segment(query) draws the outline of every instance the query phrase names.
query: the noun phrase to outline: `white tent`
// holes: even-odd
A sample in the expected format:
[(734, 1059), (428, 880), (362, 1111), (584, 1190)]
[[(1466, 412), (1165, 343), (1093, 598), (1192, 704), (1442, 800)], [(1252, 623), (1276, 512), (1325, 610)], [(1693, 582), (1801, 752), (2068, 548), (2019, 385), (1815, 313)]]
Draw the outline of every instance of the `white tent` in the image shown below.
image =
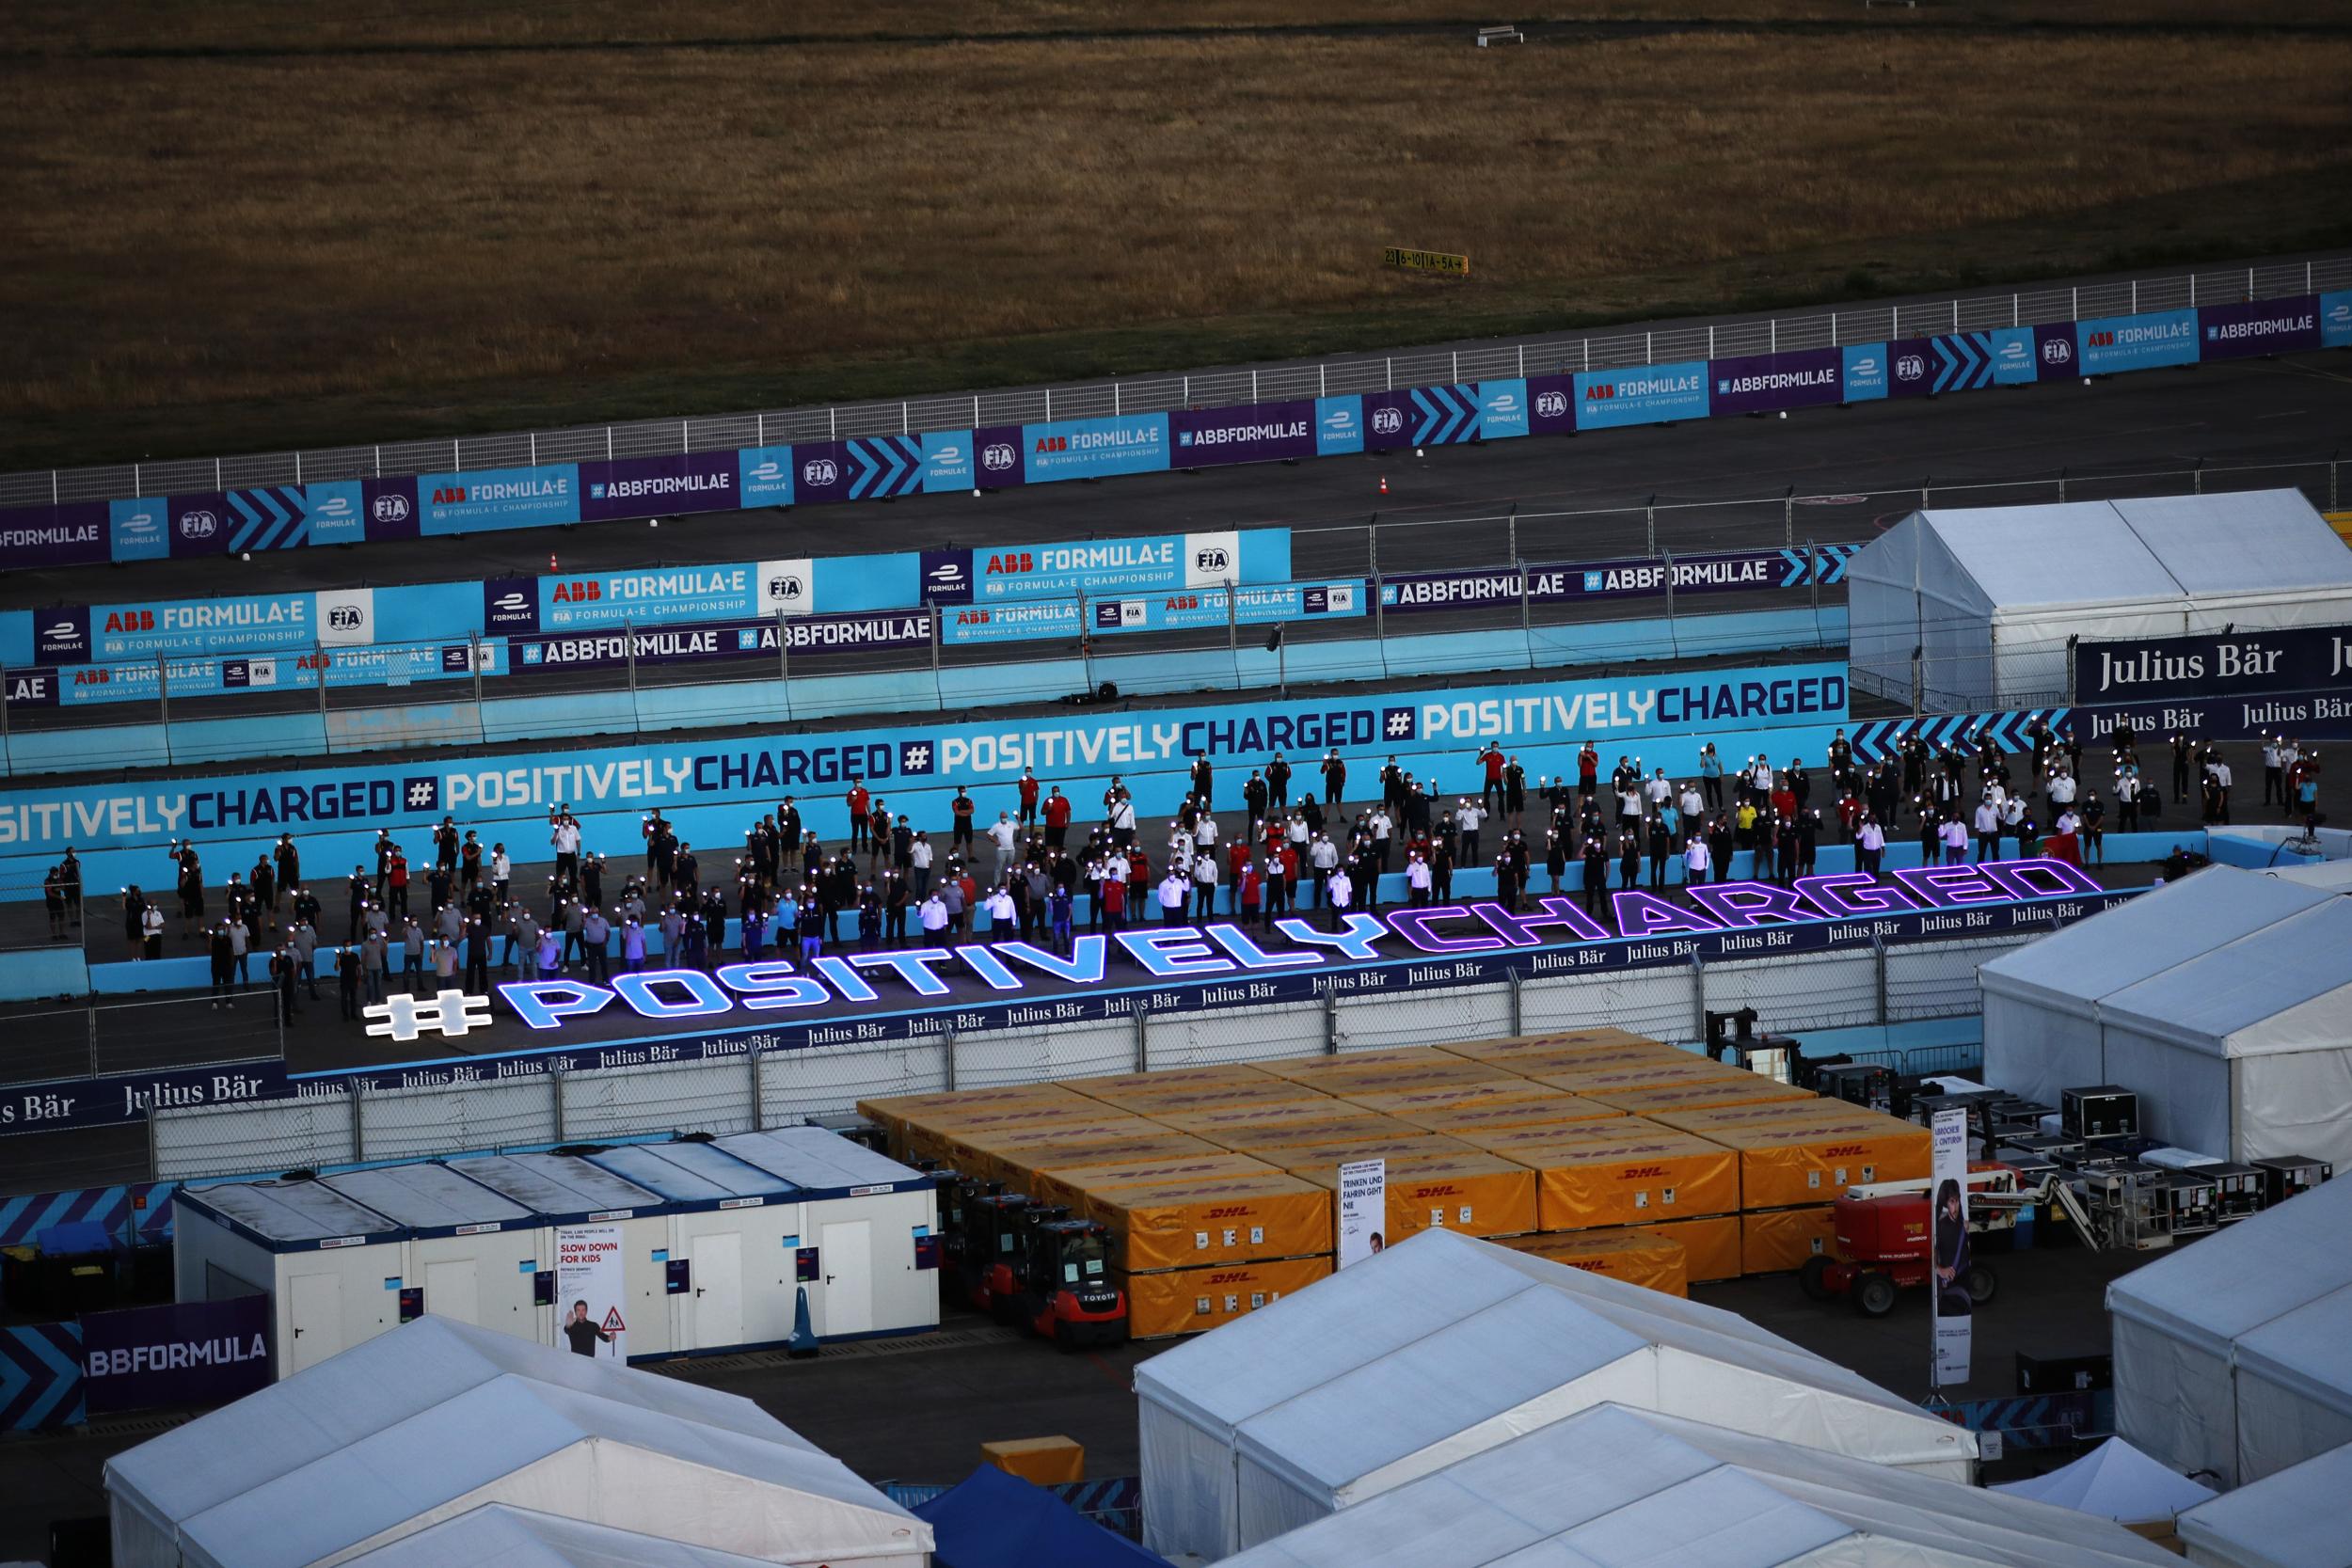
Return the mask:
[(2172, 1471), (2119, 1437), (2112, 1437), (2089, 1453), (2056, 1470), (2026, 1480), (1995, 1485), (1991, 1490), (2130, 1524), (2167, 1520), (2216, 1496), (2215, 1490)]
[(2216, 865), (2001, 955), (1980, 967), (1987, 1081), (2054, 1105), (2065, 1087), (2113, 1083), (2141, 1094), (2142, 1131), (2169, 1144), (2239, 1161), (2293, 1155), (2352, 1163), (2352, 898), (2324, 881)]
[(1653, 1292), (1448, 1231), (1431, 1229), (1311, 1287), (1141, 1364), (1136, 1370), (1148, 1546), (1163, 1553), (1219, 1557), (1596, 1404), (1613, 1401), (1776, 1434), (1810, 1448), (1966, 1480), (1976, 1455), (1973, 1436), (1732, 1313)]
[(492, 1503), (347, 1560), (351, 1568), (767, 1568), (762, 1560)]
[(1220, 1568), (1654, 1568), (1686, 1564), (1730, 1568), (2102, 1568), (2179, 1562), (2112, 1522), (1780, 1441), (1613, 1405), (1596, 1407), (1472, 1456), (1230, 1559)]
[(2149, 638), (2213, 630), (2341, 624), (2352, 619), (2352, 554), (2299, 492), (2280, 491), (1915, 513), (1865, 547), (1849, 564), (1850, 657), (1856, 689), (1908, 700), (1913, 691), (1913, 649), (1922, 651), (1926, 707), (1931, 712), (2053, 705), (2066, 701), (2069, 639)]
[(2344, 1499), (2352, 1494), (2352, 1446), (2332, 1449), (2191, 1510), (2179, 1517), (2178, 1531), (2189, 1562), (2208, 1568), (2352, 1568), (2352, 1529), (2345, 1527)]
[(2351, 1438), (2352, 1434), (2352, 1180), (2331, 1181), (2161, 1258), (2109, 1285), (2106, 1303), (2113, 1317), (2116, 1418), (2119, 1434), (2166, 1465), (2198, 1479), (2208, 1472), (2225, 1488), (2276, 1473)]
[(930, 1528), (746, 1400), (429, 1315), (119, 1455), (104, 1467), (119, 1568), (325, 1568), (494, 1501), (780, 1563), (850, 1562), (920, 1568), (931, 1549)]

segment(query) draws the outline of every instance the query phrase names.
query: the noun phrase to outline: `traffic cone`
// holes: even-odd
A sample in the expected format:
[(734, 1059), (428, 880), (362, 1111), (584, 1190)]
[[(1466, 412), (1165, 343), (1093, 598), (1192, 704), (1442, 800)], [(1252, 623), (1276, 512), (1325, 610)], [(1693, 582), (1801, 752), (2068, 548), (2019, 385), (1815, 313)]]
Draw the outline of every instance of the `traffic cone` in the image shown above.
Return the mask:
[(1379, 477), (1378, 494), (1385, 496), (1390, 493), (1388, 483), (1385, 474)]
[(787, 1358), (803, 1359), (819, 1354), (819, 1342), (813, 1332), (808, 1298), (805, 1286), (797, 1288), (793, 1329), (787, 1344)]

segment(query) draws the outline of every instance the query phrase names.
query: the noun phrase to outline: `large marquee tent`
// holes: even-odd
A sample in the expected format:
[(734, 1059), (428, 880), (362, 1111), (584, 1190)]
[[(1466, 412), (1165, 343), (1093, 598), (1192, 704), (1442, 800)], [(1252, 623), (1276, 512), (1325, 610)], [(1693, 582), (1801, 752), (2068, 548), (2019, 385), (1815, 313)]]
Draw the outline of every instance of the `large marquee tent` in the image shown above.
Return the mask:
[(1965, 1481), (1976, 1458), (1973, 1436), (1738, 1316), (1444, 1230), (1428, 1230), (1301, 1291), (1147, 1361), (1136, 1369), (1147, 1544), (1163, 1554), (1219, 1558), (1587, 1407), (1613, 1401), (1776, 1435), (1822, 1451)]
[(428, 1315), (119, 1455), (104, 1466), (118, 1568), (301, 1568), (344, 1560), (495, 1502), (771, 1562), (924, 1568), (933, 1542), (930, 1528), (748, 1400)]
[(2212, 866), (1994, 958), (1980, 967), (1986, 1081), (2052, 1105), (2066, 1087), (2113, 1084), (2139, 1092), (2143, 1130), (2175, 1146), (2227, 1161), (2297, 1155), (2352, 1164), (2352, 899), (2326, 877)]
[(2204, 1568), (2352, 1568), (2352, 1528), (2346, 1528), (2344, 1499), (2352, 1495), (2352, 1446), (2332, 1449), (2185, 1512), (2178, 1520), (2178, 1532), (2189, 1561)]
[(2336, 1180), (2145, 1265), (2109, 1285), (2106, 1301), (2113, 1319), (2116, 1420), (2120, 1435), (2172, 1468), (2227, 1488), (2278, 1473), (2352, 1439), (2352, 1181)]
[(346, 1560), (346, 1568), (768, 1568), (762, 1560), (499, 1504), (489, 1504)]
[(1945, 712), (2056, 705), (2067, 701), (2069, 641), (2164, 637), (2224, 629), (2339, 625), (2352, 621), (2352, 554), (2299, 492), (2284, 489), (2202, 496), (1915, 512), (1866, 546), (1849, 562), (1850, 657), (1856, 689), (1907, 701), (1914, 695), (1913, 650), (1920, 651), (1924, 710)]
[(1654, 1568), (1666, 1563), (1716, 1568), (2119, 1568), (2180, 1561), (2111, 1521), (1809, 1448), (1614, 1405), (1603, 1404), (1495, 1447), (1227, 1560), (1219, 1568)]

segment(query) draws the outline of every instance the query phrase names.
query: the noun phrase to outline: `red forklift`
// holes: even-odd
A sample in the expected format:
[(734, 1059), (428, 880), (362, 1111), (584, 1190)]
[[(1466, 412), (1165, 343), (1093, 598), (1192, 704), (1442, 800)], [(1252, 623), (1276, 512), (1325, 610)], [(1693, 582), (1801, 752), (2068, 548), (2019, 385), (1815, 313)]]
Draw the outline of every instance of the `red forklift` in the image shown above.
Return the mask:
[(1128, 1309), (1125, 1292), (1107, 1274), (1106, 1228), (1098, 1221), (1073, 1217), (1058, 1206), (1032, 1206), (1024, 1216), (1024, 1265), (1013, 1307), (1018, 1320), (1034, 1332), (1065, 1349), (1120, 1343), (1128, 1337)]
[(1009, 1323), (1025, 1259), (1022, 1249), (1022, 1219), (1030, 1205), (1026, 1196), (1000, 1191), (972, 1193), (961, 1204), (961, 1245), (957, 1264), (964, 1296), (971, 1307)]

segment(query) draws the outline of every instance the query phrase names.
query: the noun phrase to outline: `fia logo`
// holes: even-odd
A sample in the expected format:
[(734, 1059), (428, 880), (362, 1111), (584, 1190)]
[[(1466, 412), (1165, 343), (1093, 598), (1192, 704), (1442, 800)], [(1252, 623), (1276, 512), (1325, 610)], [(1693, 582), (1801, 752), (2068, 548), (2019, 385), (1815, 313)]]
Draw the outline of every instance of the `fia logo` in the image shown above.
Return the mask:
[(208, 510), (197, 509), (182, 514), (179, 522), (179, 531), (182, 537), (192, 540), (209, 538), (218, 533), (219, 521), (215, 514)]
[(803, 464), (802, 473), (804, 482), (815, 486), (829, 486), (838, 483), (839, 471), (836, 462), (830, 459), (814, 459)]
[(331, 630), (356, 631), (365, 628), (366, 613), (364, 608), (357, 604), (340, 603), (329, 607), (327, 612), (327, 625)]
[(1391, 407), (1383, 407), (1374, 411), (1370, 421), (1372, 429), (1377, 434), (1390, 435), (1401, 433), (1403, 426), (1403, 418), (1401, 410)]
[(2065, 339), (2054, 337), (2045, 341), (2042, 345), (2042, 358), (2046, 363), (2058, 365), (2071, 363), (2073, 356), (2073, 344)]
[(385, 493), (377, 496), (371, 504), (370, 511), (372, 520), (380, 524), (392, 524), (407, 521), (411, 512), (411, 502), (405, 495), (395, 493)]
[(796, 574), (780, 574), (770, 578), (767, 587), (769, 598), (779, 601), (797, 601), (803, 597), (806, 590), (804, 580)]
[(1010, 443), (992, 442), (981, 450), (981, 467), (990, 472), (1003, 472), (1010, 470), (1014, 467), (1017, 453), (1014, 447)]
[(1232, 569), (1232, 553), (1220, 546), (1200, 547), (1195, 553), (1195, 570), (1203, 573), (1223, 573)]
[(1894, 372), (1897, 378), (1903, 381), (1915, 381), (1924, 378), (1926, 367), (1924, 357), (1917, 355), (1902, 355), (1894, 359)]
[(1561, 418), (1566, 415), (1568, 408), (1567, 400), (1563, 393), (1556, 391), (1546, 391), (1537, 395), (1534, 401), (1534, 409), (1538, 416), (1546, 418)]

